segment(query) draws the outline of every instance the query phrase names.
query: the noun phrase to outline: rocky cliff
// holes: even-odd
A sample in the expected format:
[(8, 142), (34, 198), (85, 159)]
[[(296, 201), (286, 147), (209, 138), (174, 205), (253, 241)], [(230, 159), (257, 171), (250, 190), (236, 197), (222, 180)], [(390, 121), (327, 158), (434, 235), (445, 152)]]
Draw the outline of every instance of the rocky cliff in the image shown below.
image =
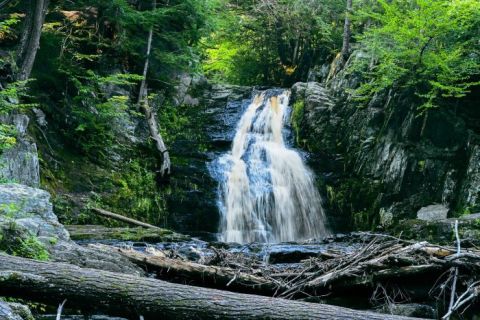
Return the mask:
[[(367, 102), (355, 101), (351, 91), (359, 85), (360, 75), (343, 70), (327, 80), (328, 67), (323, 67), (318, 73), (311, 76), (312, 82), (298, 83), (293, 86), (294, 126), (297, 130), (297, 144), (312, 153), (310, 161), (320, 177), (321, 188), (332, 223), (339, 229), (370, 229), (380, 226), (387, 226), (400, 219), (415, 218), (420, 208), (438, 203), (449, 209), (449, 217), (480, 211), (480, 112), (474, 102), (476, 98), (472, 96), (464, 99), (462, 105), (453, 105), (449, 108), (429, 110), (422, 113), (418, 109), (419, 104), (414, 93), (394, 89), (376, 95)], [(358, 53), (353, 55), (348, 63), (352, 63), (352, 59), (367, 59)]]

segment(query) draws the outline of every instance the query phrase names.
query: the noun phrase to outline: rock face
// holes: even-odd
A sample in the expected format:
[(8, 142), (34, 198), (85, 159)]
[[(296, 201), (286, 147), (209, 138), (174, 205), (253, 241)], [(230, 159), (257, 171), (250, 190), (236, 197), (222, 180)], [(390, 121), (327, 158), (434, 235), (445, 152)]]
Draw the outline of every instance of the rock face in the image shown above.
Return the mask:
[[(322, 74), (312, 78), (319, 82), (298, 83), (293, 86), (293, 104), (301, 116), (294, 119), (299, 135), (298, 144), (312, 153), (311, 164), (320, 177), (321, 188), (332, 223), (340, 229), (361, 228), (370, 229), (376, 226), (406, 218), (415, 218), (418, 209), (435, 204), (442, 204), (451, 209), (451, 215), (479, 210), (480, 166), (480, 114), (473, 103), (457, 108), (441, 108), (420, 113), (417, 108), (420, 104), (413, 92), (382, 92), (365, 102), (355, 101), (349, 92), (359, 85), (360, 75), (341, 71), (327, 82)], [(360, 53), (355, 53), (347, 64), (357, 59), (369, 59)]]
[(28, 135), (27, 130), (29, 122), (28, 116), (21, 114), (14, 114), (7, 116), (0, 116), (0, 123), (9, 124), (15, 127), (17, 135), (17, 143), (12, 147), (4, 151), (0, 156), (0, 179), (3, 180), (24, 184), (35, 187), (38, 187), (40, 183), (39, 162), (36, 145)]
[(203, 81), (195, 80), (190, 88), (182, 88), (182, 97), (195, 97), (195, 103), (191, 107), (196, 113), (192, 115), (193, 131), (200, 133), (191, 139), (178, 141), (169, 147), (173, 158), (174, 167), (170, 183), (172, 191), (167, 197), (167, 205), (169, 216), (166, 227), (185, 233), (202, 235), (207, 238), (214, 238), (218, 228), (219, 215), (216, 196), (217, 184), (213, 177), (216, 172), (210, 172), (208, 164), (220, 154), (228, 150), (234, 137), (237, 123), (250, 101), (252, 93), (252, 87), (247, 87), (224, 85), (209, 85)]

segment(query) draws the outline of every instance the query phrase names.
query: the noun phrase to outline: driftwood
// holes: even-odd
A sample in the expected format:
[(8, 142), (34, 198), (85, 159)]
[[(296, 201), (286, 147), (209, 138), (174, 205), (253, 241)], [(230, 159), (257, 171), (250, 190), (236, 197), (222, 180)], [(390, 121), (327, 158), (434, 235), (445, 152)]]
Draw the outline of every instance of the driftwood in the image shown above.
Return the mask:
[(56, 305), (65, 299), (68, 299), (68, 307), (92, 311), (96, 310), (111, 314), (138, 318), (142, 316), (146, 319), (255, 319), (296, 319), (381, 320), (412, 319), (403, 317), (372, 313), (333, 306), (243, 294), (170, 283), (153, 279), (92, 269), (84, 269), (61, 263), (41, 262), (12, 256), (0, 255), (0, 295), (7, 295)]
[(265, 278), (235, 270), (231, 268), (205, 265), (193, 262), (169, 258), (159, 250), (153, 255), (149, 255), (130, 249), (126, 249), (103, 245), (91, 245), (94, 247), (106, 251), (114, 251), (124, 256), (134, 263), (148, 271), (157, 271), (158, 277), (162, 279), (169, 279), (176, 278), (186, 283), (232, 291), (260, 294), (264, 294), (272, 296), (278, 288), (275, 282)]
[[(465, 281), (477, 280), (480, 269), (480, 252), (463, 250), (458, 255), (454, 248), (434, 246), (426, 242), (411, 243), (397, 239), (383, 239), (375, 238), (356, 253), (321, 262), (316, 258), (306, 262), (303, 271), (298, 269), (297, 274), (304, 274), (292, 280), (287, 278), (282, 285), (289, 285), (289, 289), (280, 293), (282, 297), (293, 298), (303, 294), (318, 295), (341, 293), (347, 289), (351, 290), (357, 287), (369, 288), (372, 292), (376, 286), (388, 283), (404, 288), (412, 298), (419, 297), (424, 298), (432, 295), (431, 289), (438, 280), (452, 267), (457, 267), (465, 271)], [(422, 290), (417, 290), (420, 285)], [(414, 286), (416, 292), (412, 291)]]
[(95, 213), (103, 216), (109, 218), (135, 225), (147, 228), (156, 229), (162, 229), (158, 227), (150, 224), (139, 221), (132, 218), (126, 217), (106, 210), (98, 208), (92, 208), (91, 210)]
[[(173, 281), (237, 292), (243, 292), (294, 299), (321, 297), (325, 300), (354, 295), (366, 304), (382, 307), (387, 305), (373, 301), (380, 290), (387, 296), (401, 292), (401, 299), (384, 299), (393, 304), (407, 301), (421, 303), (428, 301), (434, 302), (442, 294), (437, 291), (452, 281), (444, 277), (451, 268), (458, 270), (458, 283), (463, 293), (450, 308), (453, 312), (461, 311), (473, 303), (480, 294), (480, 280), (480, 251), (438, 246), (424, 242), (414, 243), (387, 236), (373, 236), (359, 249), (350, 254), (331, 254), (319, 253), (318, 257), (305, 260), (286, 269), (270, 265), (261, 259), (239, 252), (233, 253), (223, 249), (212, 249), (218, 256), (207, 259), (201, 258), (198, 262), (186, 261), (172, 252), (151, 254), (151, 252), (143, 253), (128, 249), (123, 249), (101, 246), (106, 250), (114, 250), (146, 270), (157, 272), (158, 278)], [(450, 292), (442, 295), (448, 297)]]

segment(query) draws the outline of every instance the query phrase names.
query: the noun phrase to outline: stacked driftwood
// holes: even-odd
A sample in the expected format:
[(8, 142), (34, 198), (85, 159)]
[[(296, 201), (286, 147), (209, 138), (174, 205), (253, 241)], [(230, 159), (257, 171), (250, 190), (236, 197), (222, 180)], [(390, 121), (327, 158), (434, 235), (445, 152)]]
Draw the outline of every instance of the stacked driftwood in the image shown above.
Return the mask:
[(477, 307), (477, 298), (480, 293), (480, 251), (474, 248), (466, 249), (460, 247), (460, 240), (456, 247), (440, 246), (422, 242), (415, 243), (384, 235), (364, 235), (354, 251), (346, 253), (327, 251), (296, 263), (282, 264), (269, 264), (267, 258), (218, 248), (211, 248), (213, 253), (194, 261), (187, 260), (175, 251), (148, 250), (140, 252), (130, 248), (96, 245), (101, 250), (118, 252), (146, 270), (149, 278), (75, 267), (67, 264), (40, 262), (0, 254), (0, 295), (12, 296), (48, 303), (59, 303), (67, 299), (67, 308), (97, 311), (136, 318), (141, 315), (148, 319), (166, 318), (197, 319), (223, 318), (238, 319), (264, 318), (281, 319), (402, 319), (400, 317), (342, 308), (326, 304), (304, 302), (309, 301), (338, 304), (340, 300), (349, 297), (357, 302), (363, 300), (368, 303), (356, 308), (372, 309), (372, 305), (393, 304), (411, 302), (444, 305), (439, 309), (439, 317), (449, 317)]
[(278, 266), (269, 264), (263, 259), (241, 253), (235, 253), (222, 249), (214, 249), (215, 254), (198, 262), (194, 262), (183, 259), (173, 252), (152, 251), (143, 253), (131, 249), (100, 246), (103, 250), (115, 250), (146, 270), (154, 273), (158, 278), (171, 281), (238, 292), (250, 293), (288, 299), (303, 299), (309, 301), (328, 301), (334, 298), (349, 296), (355, 296), (357, 300), (365, 300), (371, 305), (393, 304), (409, 302), (434, 303), (438, 306), (440, 315), (462, 312), (469, 307), (474, 306), (480, 291), (480, 250), (434, 245), (427, 242), (412, 242), (385, 235), (365, 235), (362, 240), (366, 242), (354, 252), (347, 254), (327, 251), (298, 263)]

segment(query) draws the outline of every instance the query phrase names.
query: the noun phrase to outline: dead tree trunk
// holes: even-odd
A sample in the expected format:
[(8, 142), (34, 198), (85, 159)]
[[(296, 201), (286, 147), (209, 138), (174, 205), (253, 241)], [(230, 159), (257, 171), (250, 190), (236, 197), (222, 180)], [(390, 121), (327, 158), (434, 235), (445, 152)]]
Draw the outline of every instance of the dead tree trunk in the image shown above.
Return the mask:
[(210, 319), (214, 318), (229, 319), (324, 319), (351, 320), (362, 319), (377, 320), (384, 319), (389, 320), (412, 319), (403, 317), (353, 310), (329, 305), (317, 304), (229, 292), (169, 283), (164, 281), (92, 269), (84, 269), (61, 263), (41, 262), (12, 256), (0, 255), (0, 295), (23, 298), (55, 305), (68, 298), (68, 307), (94, 311), (102, 311), (106, 313), (138, 318), (140, 314), (146, 319)]
[[(137, 104), (144, 114), (148, 125), (151, 137), (154, 141), (157, 150), (160, 154), (162, 163), (160, 169), (161, 176), (169, 175), (171, 171), (171, 163), (169, 153), (166, 147), (163, 139), (159, 131), (155, 113), (149, 105), (148, 99), (147, 80), (147, 76), (150, 60), (153, 36), (153, 25), (149, 31), (147, 42), (147, 49), (143, 72), (143, 78), (141, 82)], [(156, 0), (153, 0), (152, 5), (155, 10), (156, 8)]]
[(351, 21), (350, 16), (352, 9), (352, 0), (347, 0), (345, 18), (344, 26), (343, 41), (342, 49), (341, 54), (344, 61), (346, 61), (348, 58), (350, 50), (351, 27)]
[(97, 208), (92, 208), (92, 211), (104, 217), (110, 218), (115, 220), (124, 222), (130, 224), (140, 226), (146, 228), (156, 229), (158, 230), (162, 228), (140, 221), (111, 212), (103, 209)]
[(27, 4), (27, 9), (24, 26), (17, 55), (18, 59), (17, 60), (18, 70), (16, 79), (22, 81), (27, 80), (30, 76), (35, 60), (36, 55), (40, 45), (40, 39), (43, 25), (48, 6), (49, 0), (29, 0)]
[(91, 245), (102, 250), (107, 251), (117, 252), (124, 256), (137, 265), (149, 271), (157, 271), (160, 278), (165, 279), (179, 278), (184, 282), (191, 284), (231, 291), (246, 293), (260, 294), (272, 296), (278, 291), (283, 289), (279, 285), (267, 279), (235, 270), (230, 268), (204, 265), (198, 263), (176, 259), (172, 259), (165, 256), (153, 255), (147, 255), (131, 249), (125, 249), (104, 245)]

